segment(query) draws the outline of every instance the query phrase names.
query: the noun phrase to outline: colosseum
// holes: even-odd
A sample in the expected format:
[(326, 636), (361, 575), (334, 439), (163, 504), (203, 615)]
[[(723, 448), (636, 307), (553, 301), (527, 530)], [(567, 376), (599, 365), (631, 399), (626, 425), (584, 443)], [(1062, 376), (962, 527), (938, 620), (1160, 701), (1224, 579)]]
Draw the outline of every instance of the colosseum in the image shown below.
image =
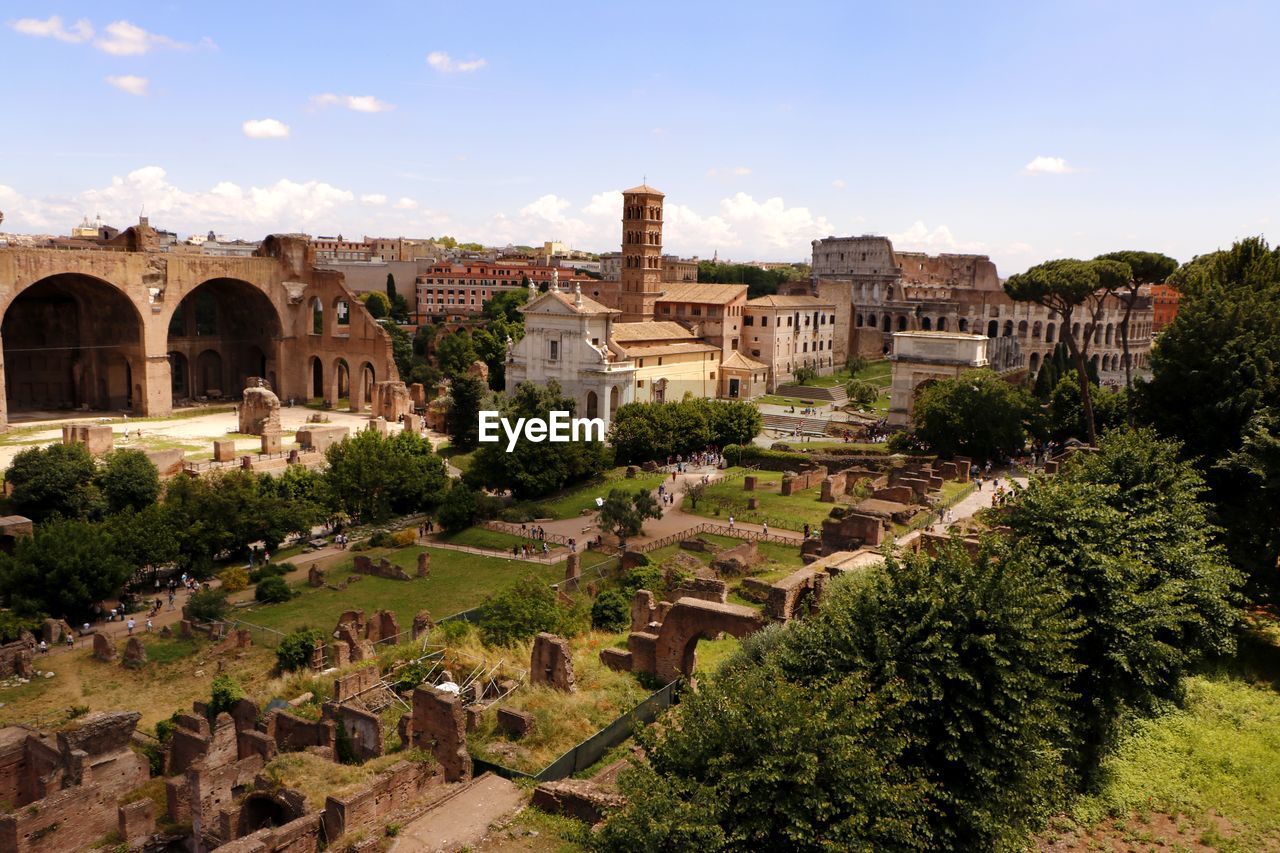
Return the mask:
[(16, 417), (54, 417), (96, 410), (123, 411), (142, 416), (162, 416), (187, 403), (238, 398), (251, 377), (264, 379), (281, 399), (340, 401), (349, 398), (351, 411), (366, 410), (374, 382), (398, 379), (389, 336), (345, 286), (342, 273), (315, 269), (313, 250), (304, 236), (269, 236), (253, 257), (216, 257), (158, 252), (154, 229), (144, 220), (99, 249), (0, 248), (0, 334), (3, 356), (0, 428)]

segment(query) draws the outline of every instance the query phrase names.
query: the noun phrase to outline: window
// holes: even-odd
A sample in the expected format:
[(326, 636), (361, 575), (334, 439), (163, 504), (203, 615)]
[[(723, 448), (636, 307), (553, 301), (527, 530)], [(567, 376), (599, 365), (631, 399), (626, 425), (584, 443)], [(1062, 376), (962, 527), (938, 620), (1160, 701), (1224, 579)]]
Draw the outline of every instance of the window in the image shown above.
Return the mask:
[(769, 316), (765, 315), (761, 317), (761, 327), (768, 327), (768, 317)]
[(754, 317), (749, 315), (744, 319), (744, 326), (754, 326)]
[(552, 340), (548, 342), (549, 344), (549, 360), (556, 361), (559, 357), (559, 342), (556, 340)]

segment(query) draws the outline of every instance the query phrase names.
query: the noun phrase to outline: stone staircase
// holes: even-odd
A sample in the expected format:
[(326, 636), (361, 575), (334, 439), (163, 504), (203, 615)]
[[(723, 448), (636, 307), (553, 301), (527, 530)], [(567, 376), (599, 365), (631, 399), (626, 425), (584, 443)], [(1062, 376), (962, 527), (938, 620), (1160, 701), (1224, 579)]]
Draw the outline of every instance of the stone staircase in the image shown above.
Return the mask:
[(818, 436), (827, 436), (829, 422), (825, 419), (779, 414), (762, 414), (762, 425), (764, 429), (782, 432), (792, 436), (799, 427), (801, 435)]
[(832, 403), (837, 407), (844, 405), (849, 400), (844, 385), (838, 385), (830, 388), (824, 387), (797, 385), (784, 385), (778, 387), (774, 393), (779, 396)]

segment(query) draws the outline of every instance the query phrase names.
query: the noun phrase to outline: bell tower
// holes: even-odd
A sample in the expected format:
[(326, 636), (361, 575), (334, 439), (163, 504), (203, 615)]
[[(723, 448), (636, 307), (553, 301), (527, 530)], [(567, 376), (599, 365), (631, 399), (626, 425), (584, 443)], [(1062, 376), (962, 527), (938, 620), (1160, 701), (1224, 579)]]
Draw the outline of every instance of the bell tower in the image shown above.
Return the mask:
[(623, 192), (624, 203), (620, 308), (623, 322), (635, 322), (654, 319), (654, 303), (662, 294), (662, 222), (664, 193), (643, 184)]

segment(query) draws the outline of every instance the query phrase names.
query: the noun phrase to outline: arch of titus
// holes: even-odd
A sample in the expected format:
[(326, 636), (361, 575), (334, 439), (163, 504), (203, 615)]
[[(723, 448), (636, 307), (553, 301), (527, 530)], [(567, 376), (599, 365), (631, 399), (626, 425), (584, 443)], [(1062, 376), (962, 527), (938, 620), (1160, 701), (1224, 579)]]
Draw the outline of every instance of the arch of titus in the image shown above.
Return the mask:
[(0, 248), (0, 309), (3, 368), (0, 372), (0, 429), (17, 413), (125, 409), (144, 416), (165, 416), (183, 400), (238, 398), (249, 377), (262, 377), (282, 399), (349, 401), (352, 412), (366, 409), (374, 382), (398, 379), (389, 336), (345, 286), (341, 272), (315, 269), (313, 250), (304, 236), (270, 236), (254, 257), (216, 257), (151, 251), (153, 230), (144, 222), (126, 232), (118, 245), (101, 249)]

